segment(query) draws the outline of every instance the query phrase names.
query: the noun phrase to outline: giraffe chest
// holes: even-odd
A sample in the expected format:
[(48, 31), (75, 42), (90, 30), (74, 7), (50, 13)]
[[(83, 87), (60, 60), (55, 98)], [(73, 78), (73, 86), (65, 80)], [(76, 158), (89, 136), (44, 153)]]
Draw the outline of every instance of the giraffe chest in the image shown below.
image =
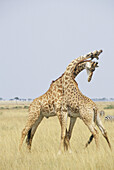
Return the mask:
[(51, 117), (56, 116), (56, 113), (54, 112), (42, 112), (42, 115), (47, 118)]

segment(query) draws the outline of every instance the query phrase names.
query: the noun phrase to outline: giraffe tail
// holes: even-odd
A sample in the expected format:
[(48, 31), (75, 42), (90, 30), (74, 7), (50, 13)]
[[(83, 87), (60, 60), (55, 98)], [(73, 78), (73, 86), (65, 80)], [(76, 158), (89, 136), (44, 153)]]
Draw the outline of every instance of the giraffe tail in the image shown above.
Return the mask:
[(30, 129), (27, 134), (26, 142), (28, 146), (30, 143), (31, 133), (31, 129)]
[(97, 116), (98, 112), (97, 111), (98, 109), (97, 108), (93, 108), (94, 114), (94, 121), (97, 126)]

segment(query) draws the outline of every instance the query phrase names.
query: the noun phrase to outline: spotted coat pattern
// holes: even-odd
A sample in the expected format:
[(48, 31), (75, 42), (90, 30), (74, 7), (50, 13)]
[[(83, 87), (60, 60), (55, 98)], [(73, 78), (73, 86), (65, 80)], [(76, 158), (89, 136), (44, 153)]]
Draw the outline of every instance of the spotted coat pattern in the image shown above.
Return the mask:
[[(38, 126), (44, 117), (48, 117), (55, 116), (57, 115), (60, 121), (61, 126), (61, 130), (63, 128), (62, 119), (61, 112), (62, 94), (62, 78), (64, 74), (60, 77), (60, 78), (53, 82), (52, 83), (50, 86), (49, 90), (43, 95), (35, 99), (30, 106), (29, 111), (29, 115), (27, 120), (26, 125), (22, 132), (22, 135), (20, 145), (20, 149), (26, 134), (27, 136), (27, 144), (29, 149), (31, 149), (31, 145), (33, 137)], [(79, 73), (81, 71), (84, 69), (85, 69), (86, 65), (85, 63), (80, 63), (77, 68), (78, 69), (74, 70), (74, 77), (76, 77)], [(91, 63), (91, 67), (88, 69), (92, 68), (92, 69), (96, 67), (97, 64), (94, 62), (89, 62)], [(77, 59), (74, 60), (80, 61), (82, 59), (87, 57), (82, 56)], [(90, 73), (94, 71), (95, 70), (91, 70)]]
[[(96, 128), (96, 123), (107, 141), (109, 145), (110, 149), (111, 147), (111, 146), (108, 139), (106, 131), (103, 126), (99, 117), (98, 118), (97, 109), (98, 111), (96, 104), (89, 98), (83, 95), (79, 90), (77, 82), (75, 81), (73, 76), (74, 70), (77, 67), (78, 63), (77, 64), (73, 62), (70, 64), (69, 64), (62, 78), (63, 97), (62, 102), (62, 114), (63, 120), (62, 125), (63, 123), (62, 139), (63, 139), (61, 143), (62, 146), (64, 142), (66, 145), (67, 150), (70, 146), (69, 143), (70, 136), (71, 138), (71, 133), (73, 129), (74, 124), (77, 118), (78, 117), (83, 120), (83, 121), (87, 126), (92, 134), (92, 138), (94, 137), (97, 148), (99, 144), (98, 139), (98, 132)], [(67, 119), (65, 119), (69, 116), (72, 117), (71, 128), (68, 132), (65, 131), (67, 131), (66, 127), (67, 123)], [(92, 56), (99, 56), (102, 51), (103, 50), (98, 50), (100, 51), (95, 51), (92, 53), (89, 54)], [(66, 137), (66, 142), (65, 140)], [(88, 145), (87, 143), (86, 146)], [(68, 109), (69, 107), (69, 111)], [(67, 136), (66, 134), (67, 132)], [(80, 64), (80, 61), (79, 62)]]

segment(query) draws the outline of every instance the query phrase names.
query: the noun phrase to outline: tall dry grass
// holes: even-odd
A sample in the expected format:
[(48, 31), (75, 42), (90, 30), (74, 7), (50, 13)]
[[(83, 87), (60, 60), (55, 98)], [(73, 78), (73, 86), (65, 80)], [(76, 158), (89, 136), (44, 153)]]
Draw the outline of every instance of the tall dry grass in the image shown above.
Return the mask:
[[(60, 138), (60, 126), (57, 117), (50, 118), (48, 119), (44, 119), (41, 123), (37, 131), (33, 140), (32, 150), (30, 154), (27, 150), (24, 142), (21, 153), (18, 149), (21, 135), (21, 132), (25, 125), (26, 120), (28, 113), (27, 109), (23, 109), (24, 104), (20, 103), (18, 105), (22, 106), (22, 108), (13, 109), (16, 103), (12, 103), (8, 104), (1, 103), (1, 107), (8, 108), (10, 109), (1, 109), (0, 112), (0, 170), (49, 170), (90, 170), (113, 170), (114, 168), (114, 122), (104, 122), (104, 118), (102, 118), (102, 121), (107, 130), (110, 141), (112, 145), (112, 152), (110, 151), (108, 146), (105, 140), (99, 130), (99, 135), (100, 147), (99, 151), (96, 151), (96, 147), (94, 141), (89, 145), (87, 149), (84, 149), (85, 144), (91, 135), (88, 129), (81, 120), (77, 120), (73, 133), (71, 141), (72, 154), (67, 153), (67, 152), (59, 156), (57, 154), (59, 148)], [(99, 102), (101, 103), (97, 103), (99, 109), (103, 109), (109, 103), (103, 102), (105, 103)], [(114, 114), (114, 109), (105, 110), (107, 116), (109, 114)]]

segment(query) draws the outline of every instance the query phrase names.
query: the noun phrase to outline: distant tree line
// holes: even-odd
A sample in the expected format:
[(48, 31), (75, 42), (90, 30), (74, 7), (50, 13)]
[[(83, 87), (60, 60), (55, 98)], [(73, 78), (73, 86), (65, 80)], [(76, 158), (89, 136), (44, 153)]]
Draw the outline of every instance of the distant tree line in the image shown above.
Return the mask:
[[(12, 101), (16, 100), (17, 101), (32, 101), (34, 99), (30, 98), (27, 99), (23, 98), (15, 97), (11, 99), (8, 100)], [(4, 100), (1, 96), (0, 98), (0, 101)]]
[(114, 101), (114, 98), (108, 98), (102, 97), (104, 98), (94, 98), (91, 100), (96, 101)]
[[(104, 98), (92, 98), (93, 101), (114, 101), (114, 98), (108, 98), (102, 97)], [(15, 100), (18, 101), (32, 101), (34, 99), (30, 98), (27, 98), (29, 99), (23, 98), (15, 97), (12, 99), (8, 99), (11, 101)], [(0, 98), (0, 101), (4, 100), (6, 100), (1, 97)]]

